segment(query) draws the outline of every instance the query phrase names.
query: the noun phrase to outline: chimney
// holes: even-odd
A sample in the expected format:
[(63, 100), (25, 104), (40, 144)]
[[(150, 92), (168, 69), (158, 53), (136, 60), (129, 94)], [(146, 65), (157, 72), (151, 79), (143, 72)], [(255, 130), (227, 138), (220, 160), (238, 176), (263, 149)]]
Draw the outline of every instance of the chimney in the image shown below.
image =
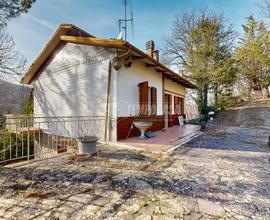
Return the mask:
[(153, 58), (159, 62), (159, 50), (154, 50), (153, 53)]
[(146, 53), (151, 57), (153, 57), (153, 54), (155, 45), (153, 40), (148, 40), (150, 41), (147, 41), (145, 45), (146, 49)]

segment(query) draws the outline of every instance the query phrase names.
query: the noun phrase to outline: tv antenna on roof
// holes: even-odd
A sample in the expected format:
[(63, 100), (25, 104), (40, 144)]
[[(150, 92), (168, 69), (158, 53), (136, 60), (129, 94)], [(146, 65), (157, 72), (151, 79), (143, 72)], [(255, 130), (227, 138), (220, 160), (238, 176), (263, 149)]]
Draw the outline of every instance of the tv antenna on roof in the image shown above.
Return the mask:
[[(132, 4), (131, 0), (127, 0), (123, 0), (122, 3), (124, 6), (124, 17), (125, 15), (124, 19), (119, 19), (118, 22), (119, 28), (119, 32), (120, 34), (123, 29), (124, 31), (125, 42), (126, 40), (127, 42), (127, 38), (128, 22), (132, 23), (131, 24), (132, 32), (132, 35), (134, 35), (134, 19), (132, 9)], [(127, 6), (129, 2), (130, 1), (130, 16), (128, 19), (127, 14)]]

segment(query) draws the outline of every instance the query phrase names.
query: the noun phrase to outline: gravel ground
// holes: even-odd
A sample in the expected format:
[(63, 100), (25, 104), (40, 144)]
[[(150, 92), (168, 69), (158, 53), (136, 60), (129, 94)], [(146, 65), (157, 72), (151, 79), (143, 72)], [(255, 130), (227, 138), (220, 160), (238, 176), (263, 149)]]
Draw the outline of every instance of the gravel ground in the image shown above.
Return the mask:
[[(99, 155), (94, 157), (65, 154), (57, 157), (16, 166), (0, 168), (0, 218), (5, 219), (163, 219), (270, 219), (270, 166), (265, 151), (266, 142), (270, 128), (270, 116), (268, 108), (263, 108), (258, 111), (260, 124), (252, 125), (245, 123), (235, 127), (218, 123), (211, 123), (208, 130), (204, 134), (190, 142), (187, 146), (171, 154), (154, 154), (130, 150), (125, 150), (110, 146), (101, 146)], [(249, 116), (241, 116), (242, 119)]]

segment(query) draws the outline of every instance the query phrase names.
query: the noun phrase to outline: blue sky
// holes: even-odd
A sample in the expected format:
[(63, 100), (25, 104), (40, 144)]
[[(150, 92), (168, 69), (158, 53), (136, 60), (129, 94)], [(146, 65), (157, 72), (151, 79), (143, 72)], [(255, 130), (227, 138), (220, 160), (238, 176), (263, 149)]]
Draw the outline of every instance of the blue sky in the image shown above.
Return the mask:
[[(8, 25), (8, 31), (13, 37), (22, 54), (28, 59), (28, 64), (32, 63), (34, 59), (60, 23), (71, 23), (87, 31), (97, 37), (106, 38), (116, 37), (118, 34), (118, 25), (117, 20), (123, 17), (124, 13), (122, 4), (122, 0), (37, 0), (28, 14), (24, 14), (18, 18), (11, 20)], [(128, 40), (140, 49), (144, 50), (145, 41), (153, 39), (158, 47), (162, 47), (162, 38), (170, 33), (171, 28), (175, 15), (191, 10), (195, 8), (206, 7), (211, 10), (224, 13), (225, 17), (234, 27), (241, 34), (241, 24), (245, 23), (245, 18), (252, 14), (259, 19), (260, 14), (256, 3), (263, 3), (263, 0), (132, 0), (133, 10), (135, 18), (134, 36), (130, 35)]]

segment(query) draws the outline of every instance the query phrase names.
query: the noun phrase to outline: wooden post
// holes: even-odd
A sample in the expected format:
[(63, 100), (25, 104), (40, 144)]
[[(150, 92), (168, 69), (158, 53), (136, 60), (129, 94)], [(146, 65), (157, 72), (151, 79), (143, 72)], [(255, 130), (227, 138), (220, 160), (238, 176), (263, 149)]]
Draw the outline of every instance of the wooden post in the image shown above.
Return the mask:
[(27, 120), (28, 118), (27, 127), (27, 160), (30, 160), (30, 130), (29, 119), (29, 115), (28, 117)]
[(111, 61), (109, 62), (108, 71), (108, 75), (107, 90), (106, 105), (105, 121), (105, 125), (104, 138), (104, 142), (107, 143), (107, 134), (108, 126), (109, 108), (110, 92), (111, 76)]
[(155, 87), (151, 87), (151, 115), (157, 115), (157, 89)]
[(181, 103), (181, 114), (183, 115), (185, 114), (184, 110), (185, 112), (184, 108), (185, 110), (185, 98), (182, 98)]
[(177, 115), (180, 113), (179, 110), (179, 100), (180, 98), (176, 96), (174, 96), (174, 114)]
[(162, 75), (162, 113), (165, 117), (165, 77), (163, 72)]

